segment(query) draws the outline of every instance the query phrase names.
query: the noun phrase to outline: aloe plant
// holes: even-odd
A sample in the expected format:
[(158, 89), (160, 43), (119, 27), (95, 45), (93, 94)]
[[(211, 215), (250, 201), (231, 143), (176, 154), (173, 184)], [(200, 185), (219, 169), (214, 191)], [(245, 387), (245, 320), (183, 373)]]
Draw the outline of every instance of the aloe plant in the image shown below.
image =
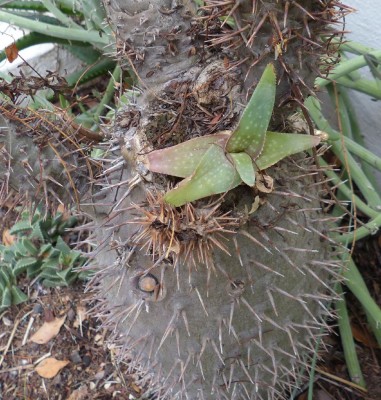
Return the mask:
[(78, 222), (76, 216), (64, 220), (62, 212), (54, 216), (44, 215), (39, 207), (34, 213), (23, 212), (22, 217), (10, 230), (10, 234), (15, 235), (15, 241), (11, 246), (0, 245), (0, 309), (26, 301), (28, 297), (17, 285), (17, 279), (24, 273), (28, 279), (37, 278), (45, 287), (66, 286), (71, 284), (77, 279), (84, 279), (88, 276), (88, 272), (78, 272), (74, 270), (80, 267), (86, 262), (86, 258), (78, 251), (72, 249), (67, 245), (62, 236), (68, 228), (72, 227)]
[(273, 132), (267, 130), (275, 103), (276, 85), (276, 75), (274, 67), (270, 62), (266, 68), (248, 104), (243, 113), (238, 125), (231, 134), (225, 132), (192, 139), (172, 147), (151, 152), (147, 157), (147, 166), (150, 171), (185, 178), (178, 186), (167, 193), (164, 198), (168, 203), (177, 206), (216, 194), (224, 193), (236, 187), (243, 182), (249, 186), (255, 186), (256, 171), (265, 170), (284, 158), (293, 154), (298, 153), (316, 146), (320, 143), (321, 137), (308, 135)]

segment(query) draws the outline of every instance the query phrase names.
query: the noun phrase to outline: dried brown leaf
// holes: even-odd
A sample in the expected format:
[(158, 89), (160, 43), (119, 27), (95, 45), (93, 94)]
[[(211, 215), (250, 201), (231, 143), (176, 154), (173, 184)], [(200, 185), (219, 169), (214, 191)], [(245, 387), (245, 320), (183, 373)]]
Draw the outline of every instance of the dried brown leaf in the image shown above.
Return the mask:
[(15, 43), (13, 43), (5, 48), (5, 53), (8, 61), (11, 63), (18, 58), (18, 49)]
[(9, 246), (13, 245), (16, 239), (16, 236), (10, 234), (10, 233), (9, 229), (5, 229), (3, 232), (2, 237), (2, 241), (3, 245), (8, 246)]
[(261, 173), (256, 173), (256, 179), (255, 186), (260, 192), (267, 193), (271, 193), (273, 190), (274, 185), (273, 178), (267, 175), (265, 175)]
[(35, 370), (38, 374), (40, 376), (47, 379), (55, 377), (61, 369), (65, 367), (70, 362), (67, 360), (58, 360), (53, 357), (49, 357), (41, 361), (35, 368)]
[(351, 323), (351, 328), (352, 334), (356, 341), (357, 341), (363, 344), (368, 347), (375, 349), (379, 348), (378, 344), (367, 329), (365, 328), (367, 327), (361, 327), (356, 324), (352, 322)]
[(260, 204), (260, 200), (259, 196), (256, 196), (253, 203), (252, 204), (251, 210), (249, 212), (249, 214), (251, 214), (258, 210)]
[(30, 339), (30, 341), (31, 341), (38, 344), (44, 344), (48, 342), (58, 334), (62, 325), (64, 324), (66, 317), (66, 315), (60, 318), (56, 318), (49, 322), (44, 322), (44, 323), (35, 333)]

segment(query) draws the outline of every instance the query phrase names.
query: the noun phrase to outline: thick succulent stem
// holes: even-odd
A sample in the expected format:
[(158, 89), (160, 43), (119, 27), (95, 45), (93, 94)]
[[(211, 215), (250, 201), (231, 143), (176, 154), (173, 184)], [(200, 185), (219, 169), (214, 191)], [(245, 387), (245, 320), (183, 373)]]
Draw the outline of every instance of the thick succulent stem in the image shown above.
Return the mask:
[[(311, 160), (301, 155), (278, 164), (255, 177), (263, 184), (253, 189), (240, 185), (228, 193), (175, 207), (165, 202), (164, 193), (176, 180), (146, 170), (146, 154), (182, 143), (193, 151), (204, 154), (204, 148), (193, 147), (195, 137), (217, 134), (212, 146), (216, 146), (224, 130), (234, 130), (248, 97), (268, 63), (273, 62), (278, 74), (275, 107), (270, 124), (274, 131), (291, 108), (278, 106), (293, 101), (299, 104), (316, 74), (314, 70), (323, 48), (319, 38), (335, 14), (330, 2), (257, 2), (253, 11), (252, 2), (132, 1), (112, 0), (105, 5), (117, 39), (117, 55), (123, 66), (134, 70), (141, 92), (134, 103), (119, 110), (113, 135), (120, 140), (125, 166), (120, 158), (112, 163), (120, 166), (120, 172), (111, 168), (103, 185), (108, 189), (95, 195), (92, 208), (87, 211), (94, 216), (95, 237), (100, 246), (97, 252), (99, 271), (90, 285), (97, 298), (104, 297), (98, 308), (106, 326), (112, 326), (121, 345), (120, 358), (129, 359), (131, 368), (140, 377), (137, 382), (145, 393), (161, 399), (246, 399), (279, 398), (294, 385), (300, 365), (308, 365), (308, 354), (313, 351), (327, 311), (323, 305), (335, 296), (328, 283), (331, 276), (337, 277), (330, 244), (325, 241), (327, 227), (321, 223), (319, 175)], [(236, 160), (236, 168), (247, 178)], [(148, 161), (155, 163), (158, 153)], [(203, 145), (208, 138), (196, 141)], [(161, 164), (152, 170), (161, 171)], [(182, 165), (178, 177), (184, 174)]]

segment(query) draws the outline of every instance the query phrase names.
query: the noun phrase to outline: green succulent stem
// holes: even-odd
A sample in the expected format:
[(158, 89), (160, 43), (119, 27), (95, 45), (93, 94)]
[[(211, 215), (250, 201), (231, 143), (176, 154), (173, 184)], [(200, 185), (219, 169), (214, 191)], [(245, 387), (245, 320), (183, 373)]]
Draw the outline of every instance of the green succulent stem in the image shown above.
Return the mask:
[(373, 153), (360, 144), (358, 142), (357, 136), (355, 141), (345, 136), (336, 130), (331, 127), (328, 121), (324, 117), (321, 111), (319, 104), (317, 100), (311, 97), (306, 100), (305, 104), (314, 122), (319, 129), (329, 134), (329, 143), (331, 143), (342, 140), (347, 150), (360, 158), (369, 165), (381, 171), (381, 158), (377, 156)]
[(37, 21), (0, 10), (0, 20), (7, 21), (12, 25), (16, 25), (22, 29), (26, 29), (47, 35), (58, 38), (77, 41), (78, 41), (79, 37), (82, 41), (91, 43), (97, 45), (105, 46), (109, 44), (109, 40), (106, 35), (100, 36), (99, 32), (83, 30), (83, 29), (68, 28)]
[(331, 143), (332, 148), (335, 152), (336, 155), (347, 168), (348, 172), (353, 180), (361, 191), (362, 194), (370, 207), (376, 210), (379, 210), (381, 206), (381, 199), (377, 191), (372, 184), (360, 166), (346, 148), (343, 148), (342, 143), (337, 141)]
[[(44, 12), (48, 11), (41, 1), (29, 0), (28, 1), (22, 0), (17, 0), (15, 1), (10, 1), (3, 4), (2, 3), (0, 7), (4, 9), (17, 10), (23, 10)], [(75, 11), (75, 6), (74, 1), (65, 1), (59, 0), (61, 1), (55, 1), (56, 6), (67, 15), (73, 14), (77, 15), (81, 15), (76, 9)]]
[(332, 148), (338, 158), (342, 161), (343, 165), (348, 166), (350, 175), (360, 189), (369, 206), (375, 210), (379, 210), (381, 206), (381, 197), (364, 171), (351, 154), (351, 152), (358, 156), (370, 165), (371, 165), (377, 168), (381, 167), (381, 159), (373, 154), (357, 143), (336, 131), (332, 129), (328, 121), (323, 116), (318, 101), (310, 97), (310, 98), (306, 100), (305, 104), (313, 120), (320, 130), (327, 132), (330, 138), (329, 142), (332, 146)]
[(76, 29), (83, 30), (85, 29), (76, 23), (75, 23), (73, 19), (60, 10), (60, 8), (56, 6), (55, 2), (54, 2), (50, 0), (41, 0), (43, 4), (49, 12), (53, 14), (56, 19), (69, 28), (74, 28)]
[(357, 209), (369, 217), (374, 218), (378, 216), (379, 212), (373, 209), (367, 205), (364, 201), (360, 199), (357, 195), (353, 194), (351, 188), (344, 182), (342, 180), (335, 172), (330, 169), (328, 164), (322, 159), (319, 159), (319, 163), (324, 167), (326, 167), (324, 174), (329, 178), (332, 185), (334, 185), (337, 190), (342, 193), (345, 198), (353, 200)]
[(343, 345), (344, 354), (348, 371), (352, 381), (364, 388), (366, 387), (365, 382), (357, 355), (354, 341), (351, 329), (351, 326), (347, 309), (343, 290), (341, 284), (338, 284), (338, 288), (337, 293), (342, 298), (336, 302), (336, 308), (338, 315), (338, 323), (342, 345)]
[(104, 94), (93, 115), (97, 125), (98, 126), (99, 121), (98, 121), (100, 116), (101, 116), (104, 111), (106, 107), (111, 101), (115, 92), (115, 82), (119, 82), (121, 75), (122, 70), (120, 66), (116, 65), (107, 86), (106, 90)]
[(376, 99), (380, 100), (381, 98), (381, 89), (374, 84), (374, 81), (363, 79), (354, 81), (345, 76), (336, 80), (336, 84), (337, 83), (347, 88), (349, 88), (368, 95), (373, 98)]
[[(58, 38), (54, 38), (50, 36), (36, 32), (32, 32), (28, 34), (15, 41), (15, 45), (19, 51), (38, 44), (47, 43), (55, 43), (64, 45), (79, 46), (83, 47), (85, 46), (89, 46), (88, 44), (80, 41), (71, 41), (66, 39)], [(4, 51), (0, 51), (0, 62), (6, 59), (6, 55)]]
[(345, 244), (353, 242), (355, 240), (359, 240), (368, 236), (373, 235), (377, 233), (381, 226), (381, 213), (378, 213), (377, 217), (373, 218), (368, 222), (359, 227), (357, 227), (355, 231), (353, 231), (343, 234), (331, 234), (332, 239), (339, 243)]
[(370, 294), (368, 289), (362, 277), (360, 272), (357, 267), (352, 258), (347, 255), (346, 258), (346, 263), (347, 267), (344, 271), (345, 284), (356, 297), (359, 301), (363, 307), (366, 312), (369, 323), (376, 338), (379, 345), (381, 346), (381, 310), (380, 306), (376, 303)]
[[(354, 71), (359, 69), (367, 65), (368, 65), (368, 61), (364, 55), (361, 55), (347, 61), (341, 63), (336, 67), (332, 70), (329, 76), (329, 79), (321, 78), (316, 79), (315, 86), (320, 89), (326, 86), (333, 81), (337, 81), (340, 78), (349, 74)], [(381, 50), (373, 50), (366, 54), (378, 60), (381, 60)]]
[(375, 49), (364, 45), (358, 42), (352, 41), (344, 41), (343, 43), (339, 43), (342, 42), (338, 39), (333, 39), (333, 43), (341, 45), (340, 46), (340, 51), (342, 52), (346, 52), (358, 55), (365, 55), (370, 53), (375, 50)]

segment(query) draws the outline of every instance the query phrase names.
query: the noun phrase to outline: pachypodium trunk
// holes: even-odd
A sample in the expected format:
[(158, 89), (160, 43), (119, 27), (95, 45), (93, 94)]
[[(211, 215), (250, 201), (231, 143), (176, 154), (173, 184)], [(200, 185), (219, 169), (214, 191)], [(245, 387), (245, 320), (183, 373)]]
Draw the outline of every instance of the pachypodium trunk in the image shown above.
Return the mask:
[[(145, 396), (160, 399), (279, 399), (301, 382), (300, 369), (308, 369), (309, 358), (325, 328), (326, 303), (335, 295), (329, 288), (329, 280), (337, 274), (330, 244), (325, 240), (327, 228), (319, 201), (325, 193), (319, 184), (320, 174), (313, 160), (301, 153), (280, 161), (280, 146), (287, 146), (287, 138), (266, 130), (285, 131), (287, 114), (302, 102), (316, 76), (329, 66), (330, 39), (335, 35), (332, 26), (346, 10), (340, 3), (329, 1), (145, 1), (111, 0), (105, 5), (116, 36), (118, 58), (125, 67), (134, 70), (140, 91), (131, 105), (119, 110), (114, 134), (120, 141), (124, 161), (117, 172), (110, 169), (104, 198), (94, 198), (95, 229), (99, 247), (97, 254), (99, 270), (91, 285), (98, 297), (104, 297), (99, 310), (106, 323), (115, 328), (121, 359), (127, 359)], [(275, 103), (271, 116), (261, 112), (258, 99), (253, 115), (241, 114), (267, 66), (270, 90), (275, 85), (275, 99), (263, 94), (263, 103)], [(263, 132), (257, 141), (246, 137), (245, 126)], [(231, 187), (224, 172), (233, 171)], [(302, 149), (315, 146), (320, 140), (314, 140)], [(170, 175), (187, 178), (178, 186), (178, 180)]]
[[(116, 38), (117, 56), (123, 66), (134, 71), (139, 92), (128, 106), (119, 109), (113, 133), (120, 143), (116, 158), (102, 176), (104, 188), (93, 195), (93, 205), (85, 210), (94, 218), (94, 236), (99, 245), (96, 252), (98, 271), (90, 285), (100, 303), (99, 313), (115, 332), (115, 339), (120, 345), (119, 359), (128, 361), (144, 396), (162, 400), (261, 399), (281, 398), (302, 380), (300, 370), (308, 370), (310, 356), (324, 332), (326, 305), (334, 296), (328, 281), (337, 274), (331, 244), (326, 241), (327, 219), (321, 211), (321, 200), (326, 194), (319, 183), (321, 172), (313, 160), (301, 152), (286, 160), (280, 148), (290, 148), (287, 136), (287, 117), (295, 106), (302, 106), (303, 95), (311, 93), (313, 79), (330, 66), (332, 49), (330, 43), (338, 22), (347, 9), (341, 3), (330, 0), (295, 1), (177, 0), (148, 1), (108, 0), (105, 5)], [(262, 112), (257, 98), (253, 114), (243, 112), (266, 69), (270, 72), (269, 85), (275, 96), (263, 96), (263, 104), (273, 103)], [(184, 193), (174, 199), (168, 194), (181, 187), (175, 175), (197, 183), (189, 201)], [(180, 157), (189, 167), (185, 175), (177, 175)], [(228, 185), (219, 165), (232, 173), (232, 184)], [(176, 158), (176, 146), (182, 144), (191, 148)], [(259, 136), (246, 136), (244, 128), (261, 131)], [(315, 138), (299, 150), (316, 146), (320, 140)], [(213, 189), (201, 190), (206, 183)]]

